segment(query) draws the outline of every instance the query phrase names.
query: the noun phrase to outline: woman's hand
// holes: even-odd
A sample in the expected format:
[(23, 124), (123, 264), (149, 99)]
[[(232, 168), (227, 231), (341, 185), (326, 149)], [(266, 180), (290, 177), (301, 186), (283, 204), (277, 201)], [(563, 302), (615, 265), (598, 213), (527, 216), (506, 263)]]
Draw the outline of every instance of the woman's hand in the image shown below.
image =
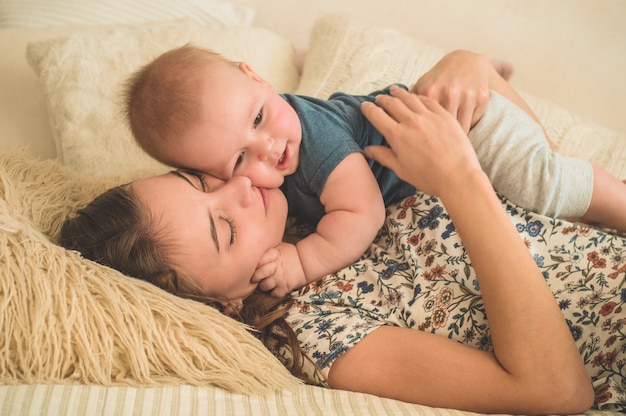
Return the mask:
[(453, 116), (434, 100), (408, 92), (399, 87), (393, 86), (389, 95), (382, 94), (377, 96), (376, 104), (364, 103), (361, 108), (365, 116), (385, 137), (391, 147), (377, 146), (369, 146), (365, 148), (366, 156), (393, 170), (400, 178), (431, 195), (439, 195), (445, 191), (454, 189), (456, 184), (462, 185), (470, 175), (476, 173), (483, 174), (474, 151), (465, 133)]
[(490, 60), (482, 55), (468, 51), (458, 50), (450, 53), (445, 56), (430, 70), (420, 77), (411, 90), (411, 92), (431, 98), (438, 102), (453, 116), (457, 119), (466, 133), (483, 115), (489, 99), (490, 79), (495, 70)]

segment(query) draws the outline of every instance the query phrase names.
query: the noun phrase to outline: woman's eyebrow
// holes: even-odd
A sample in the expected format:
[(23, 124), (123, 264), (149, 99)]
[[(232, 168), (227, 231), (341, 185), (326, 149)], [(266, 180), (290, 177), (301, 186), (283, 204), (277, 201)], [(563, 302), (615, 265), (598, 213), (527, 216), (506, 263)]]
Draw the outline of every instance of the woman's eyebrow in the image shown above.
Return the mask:
[(211, 234), (211, 236), (216, 246), (218, 254), (219, 252), (220, 254), (220, 246), (214, 219), (212, 214), (209, 212)]

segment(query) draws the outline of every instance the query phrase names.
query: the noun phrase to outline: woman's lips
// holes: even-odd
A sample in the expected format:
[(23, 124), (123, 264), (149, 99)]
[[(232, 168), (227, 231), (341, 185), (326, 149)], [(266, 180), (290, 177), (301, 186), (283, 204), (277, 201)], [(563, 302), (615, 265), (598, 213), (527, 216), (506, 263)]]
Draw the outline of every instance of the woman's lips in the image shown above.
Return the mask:
[(258, 188), (259, 191), (262, 199), (266, 213), (269, 207), (269, 194), (266, 188)]

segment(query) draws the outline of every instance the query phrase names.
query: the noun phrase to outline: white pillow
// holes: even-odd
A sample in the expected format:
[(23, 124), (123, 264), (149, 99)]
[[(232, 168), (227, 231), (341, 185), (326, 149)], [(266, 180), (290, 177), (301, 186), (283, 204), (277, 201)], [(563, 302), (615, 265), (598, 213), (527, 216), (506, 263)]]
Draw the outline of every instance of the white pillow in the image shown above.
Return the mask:
[(435, 46), (420, 42), (394, 30), (372, 27), (341, 15), (332, 15), (316, 20), (311, 32), (310, 42), (303, 68), (301, 80), (296, 93), (326, 98), (333, 93), (339, 91), (356, 94), (367, 94), (396, 82), (403, 82), (410, 86), (425, 72), (433, 66), (445, 53)]
[(0, 75), (0, 121), (0, 148), (6, 149), (11, 148), (26, 149), (30, 155), (44, 159), (56, 159), (56, 149), (50, 124), (42, 83), (30, 67), (26, 59), (26, 49), (27, 43), (68, 36), (74, 33), (109, 29), (114, 26), (57, 26), (55, 27), (0, 27)]
[(250, 25), (254, 16), (254, 10), (249, 7), (237, 5), (223, 0), (43, 0), (1, 0), (0, 5), (0, 26), (52, 26), (75, 25), (89, 25), (143, 23), (189, 17), (203, 24)]
[(128, 180), (163, 172), (166, 168), (146, 155), (134, 141), (124, 120), (121, 91), (122, 85), (131, 73), (163, 52), (189, 42), (212, 49), (234, 60), (247, 62), (279, 91), (292, 92), (299, 82), (293, 45), (283, 37), (261, 28), (233, 26), (218, 28), (207, 27), (191, 22), (171, 22), (154, 25), (138, 25), (122, 27), (102, 32), (83, 33), (64, 38), (30, 44), (27, 51), (28, 61), (43, 81), (45, 94), (47, 98), (53, 132), (57, 146), (57, 157), (66, 165), (86, 174), (97, 176), (117, 176)]
[(187, 18), (209, 26), (238, 25), (245, 26), (250, 25), (254, 16), (254, 9), (222, 0), (6, 0), (0, 0), (0, 72), (0, 126), (0, 148), (26, 148), (31, 155), (51, 160), (57, 156), (41, 85), (28, 66), (25, 57), (26, 43), (33, 41), (69, 35), (81, 31), (102, 30), (102, 26), (149, 22)]
[[(445, 54), (442, 50), (390, 29), (376, 28), (353, 20), (346, 16), (333, 15), (318, 19), (312, 28), (310, 44), (297, 93), (325, 98), (337, 91), (359, 94), (366, 94), (396, 82), (413, 85), (420, 76), (434, 65)], [(560, 153), (589, 160), (605, 167), (608, 171), (621, 178), (626, 178), (626, 137), (593, 122), (580, 115), (567, 110), (557, 105), (521, 91), (522, 95), (542, 122)]]

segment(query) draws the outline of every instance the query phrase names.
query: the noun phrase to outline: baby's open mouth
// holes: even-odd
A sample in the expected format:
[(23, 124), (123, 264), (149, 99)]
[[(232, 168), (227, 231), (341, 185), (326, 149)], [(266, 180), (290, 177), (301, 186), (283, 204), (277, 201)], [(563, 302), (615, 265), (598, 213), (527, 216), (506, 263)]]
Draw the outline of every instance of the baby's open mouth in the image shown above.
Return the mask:
[(288, 154), (288, 150), (286, 147), (285, 150), (282, 154), (278, 161), (277, 160), (276, 168), (281, 169), (282, 169), (286, 168), (289, 162)]

